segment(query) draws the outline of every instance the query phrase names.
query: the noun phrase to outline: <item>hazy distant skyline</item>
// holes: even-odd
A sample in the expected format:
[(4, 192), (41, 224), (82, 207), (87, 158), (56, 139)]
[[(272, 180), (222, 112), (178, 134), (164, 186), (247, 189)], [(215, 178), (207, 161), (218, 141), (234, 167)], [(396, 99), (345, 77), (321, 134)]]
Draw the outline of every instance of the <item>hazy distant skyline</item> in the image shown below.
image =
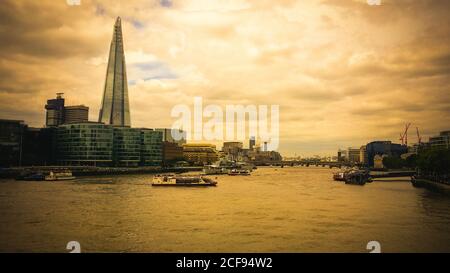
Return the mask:
[(163, 0), (135, 0), (121, 1), (81, 0), (81, 6), (68, 6), (65, 0), (4, 0), (0, 8), (0, 118), (25, 120), (30, 126), (42, 126), (45, 122), (44, 104), (58, 92), (64, 92), (67, 105), (84, 104), (90, 108), (90, 120), (97, 121), (105, 79), (107, 59), (115, 17), (122, 17), (125, 52), (128, 76), (132, 127), (170, 127), (174, 120), (170, 116), (171, 107), (181, 103), (192, 105), (194, 96), (202, 96), (205, 104), (280, 104), (280, 152), (285, 156), (302, 155), (306, 156), (335, 154), (338, 148), (357, 147), (373, 140), (392, 140), (397, 142), (405, 123), (412, 122), (409, 143), (416, 142), (415, 127), (419, 126), (424, 140), (450, 127), (450, 17), (450, 0), (382, 0), (381, 6), (369, 6), (366, 0), (322, 0), (300, 1), (288, 0), (266, 1), (233, 0), (229, 1)]

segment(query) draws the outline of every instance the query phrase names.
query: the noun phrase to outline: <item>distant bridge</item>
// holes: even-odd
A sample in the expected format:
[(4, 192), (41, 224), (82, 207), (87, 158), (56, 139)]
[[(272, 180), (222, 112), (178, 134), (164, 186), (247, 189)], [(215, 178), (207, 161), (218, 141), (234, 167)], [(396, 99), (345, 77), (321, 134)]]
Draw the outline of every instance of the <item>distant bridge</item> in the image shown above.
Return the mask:
[(358, 166), (357, 164), (345, 162), (322, 161), (304, 160), (294, 160), (292, 161), (269, 161), (271, 162), (264, 161), (258, 162), (254, 162), (255, 165), (260, 166), (266, 166), (270, 165), (275, 166), (303, 166), (307, 167), (311, 166), (320, 167), (338, 168), (345, 167), (351, 167)]

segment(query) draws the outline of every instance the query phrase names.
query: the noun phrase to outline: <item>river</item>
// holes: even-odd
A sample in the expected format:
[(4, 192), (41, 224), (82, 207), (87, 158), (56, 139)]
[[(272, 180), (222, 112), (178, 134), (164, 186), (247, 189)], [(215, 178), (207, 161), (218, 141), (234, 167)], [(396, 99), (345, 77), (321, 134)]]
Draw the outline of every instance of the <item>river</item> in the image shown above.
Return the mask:
[(270, 168), (260, 168), (247, 177), (218, 176), (218, 187), (206, 188), (151, 188), (151, 175), (138, 175), (83, 177), (73, 181), (57, 182), (29, 182), (9, 180), (0, 180), (0, 252), (67, 252), (66, 245), (68, 241), (79, 241), (83, 252), (368, 252), (365, 247), (369, 241), (379, 241), (382, 252), (450, 252), (450, 198), (424, 189), (414, 188), (409, 181), (378, 181), (362, 186), (347, 185), (332, 180), (332, 170), (318, 167), (298, 167)]

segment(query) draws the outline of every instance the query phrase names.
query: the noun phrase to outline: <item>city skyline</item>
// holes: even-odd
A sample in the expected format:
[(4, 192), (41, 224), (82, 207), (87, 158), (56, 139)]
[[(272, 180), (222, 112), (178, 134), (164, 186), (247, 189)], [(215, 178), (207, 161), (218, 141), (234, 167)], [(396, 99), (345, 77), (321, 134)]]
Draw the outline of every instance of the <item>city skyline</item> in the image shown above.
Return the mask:
[[(28, 2), (6, 1), (2, 12), (5, 39), (0, 45), (2, 57), (1, 70), (9, 79), (0, 81), (1, 118), (23, 119), (32, 126), (42, 126), (45, 120), (44, 103), (60, 90), (72, 104), (84, 104), (90, 107), (90, 120), (97, 120), (108, 59), (107, 45), (111, 37), (111, 25), (117, 16), (122, 16), (127, 47), (125, 52), (129, 66), (129, 95), (134, 127), (166, 127), (172, 124), (170, 109), (178, 103), (191, 104), (192, 96), (201, 95), (207, 104), (280, 104), (280, 153), (289, 156), (301, 154), (305, 156), (334, 154), (338, 148), (356, 147), (374, 140), (391, 140), (396, 143), (405, 123), (410, 122), (419, 127), (425, 139), (445, 129), (450, 122), (449, 71), (450, 43), (446, 34), (450, 25), (446, 13), (450, 4), (445, 1), (383, 1), (382, 6), (370, 6), (364, 1), (330, 1), (285, 1), (252, 3), (245, 1), (209, 2), (205, 5), (196, 1), (146, 1), (118, 1), (113, 4), (102, 1), (82, 1), (81, 6), (69, 6), (63, 1), (57, 4), (53, 1)], [(30, 14), (36, 9), (49, 11), (30, 18), (23, 16), (11, 19), (9, 14)]]

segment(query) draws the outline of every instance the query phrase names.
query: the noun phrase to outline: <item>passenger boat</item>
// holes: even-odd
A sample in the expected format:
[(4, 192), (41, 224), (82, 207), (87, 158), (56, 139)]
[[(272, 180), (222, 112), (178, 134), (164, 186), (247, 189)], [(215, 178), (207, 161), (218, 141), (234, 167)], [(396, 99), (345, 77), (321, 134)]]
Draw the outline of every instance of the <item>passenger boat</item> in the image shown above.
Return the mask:
[(204, 175), (215, 175), (228, 174), (228, 172), (227, 168), (219, 166), (220, 165), (208, 165), (203, 168)]
[(77, 177), (73, 176), (71, 171), (66, 170), (64, 171), (52, 171), (48, 174), (50, 175), (45, 176), (45, 180), (48, 181), (59, 181), (68, 180), (72, 180), (76, 178)]
[(245, 169), (232, 169), (228, 174), (228, 175), (233, 176), (248, 176), (250, 175), (250, 171)]
[(153, 177), (152, 186), (162, 186), (195, 187), (216, 186), (217, 182), (212, 179), (201, 176), (185, 176), (165, 175), (158, 175)]

